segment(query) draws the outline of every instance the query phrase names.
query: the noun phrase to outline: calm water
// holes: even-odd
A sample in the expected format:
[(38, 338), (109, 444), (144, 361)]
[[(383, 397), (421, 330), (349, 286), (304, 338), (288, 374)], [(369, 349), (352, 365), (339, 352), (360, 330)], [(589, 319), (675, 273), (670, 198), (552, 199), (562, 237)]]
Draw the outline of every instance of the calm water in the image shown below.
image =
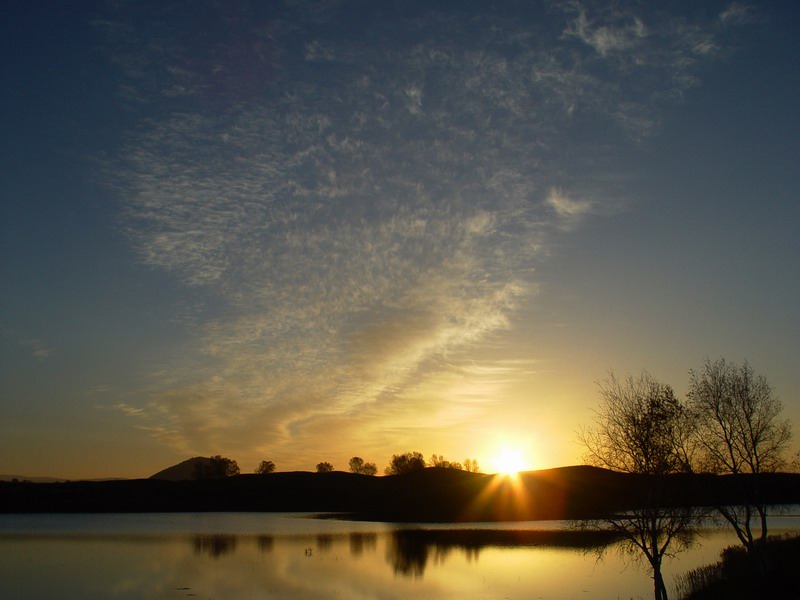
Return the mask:
[[(647, 568), (624, 560), (612, 545), (599, 561), (596, 552), (584, 546), (597, 540), (586, 540), (563, 522), (542, 522), (403, 527), (388, 524), (322, 520), (299, 514), (217, 513), (210, 514), (98, 515), (0, 515), (0, 598), (27, 600), (66, 598), (95, 599), (383, 599), (620, 599), (653, 597)], [(720, 549), (737, 542), (728, 529), (704, 529), (696, 544), (674, 560), (665, 559), (664, 572), (669, 583), (683, 571), (717, 560)], [(800, 530), (800, 517), (789, 515), (773, 518), (773, 532)]]

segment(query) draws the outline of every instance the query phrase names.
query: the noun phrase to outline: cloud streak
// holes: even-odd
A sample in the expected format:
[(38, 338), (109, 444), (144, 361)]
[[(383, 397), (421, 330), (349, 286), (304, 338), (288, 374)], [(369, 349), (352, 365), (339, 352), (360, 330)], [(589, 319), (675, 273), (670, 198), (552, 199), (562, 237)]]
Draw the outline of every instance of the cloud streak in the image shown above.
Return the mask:
[[(209, 55), (191, 54), (196, 43), (183, 17), (150, 23), (141, 15), (117, 15), (98, 20), (98, 27), (121, 40), (115, 50), (124, 78), (120, 92), (143, 117), (111, 171), (125, 204), (125, 228), (144, 262), (171, 273), (206, 303), (190, 329), (198, 351), (153, 374), (149, 404), (119, 409), (143, 422), (152, 434), (186, 451), (207, 453), (225, 447), (273, 449), (311, 439), (319, 426), (349, 416), (379, 439), (386, 414), (413, 427), (420, 404), (427, 403), (458, 420), (480, 412), (480, 406), (463, 407), (452, 376), (484, 378), (468, 371), (470, 350), (507, 326), (536, 283), (532, 273), (553, 239), (610, 200), (596, 183), (574, 190), (567, 181), (588, 181), (585, 173), (571, 173), (568, 155), (589, 163), (603, 154), (590, 135), (578, 133), (587, 121), (613, 124), (612, 143), (626, 144), (655, 132), (664, 106), (697, 82), (694, 68), (712, 55), (714, 27), (575, 5), (569, 10), (543, 13), (543, 20), (430, 9), (389, 20), (377, 6), (365, 10), (374, 25), (356, 35), (337, 34), (349, 21), (345, 8), (313, 3), (291, 3), (257, 20), (238, 13), (226, 15), (229, 31)], [(173, 39), (170, 31), (190, 32)]]
[(13, 327), (8, 327), (0, 324), (0, 340), (7, 339), (13, 344), (21, 348), (25, 348), (25, 353), (40, 361), (44, 361), (52, 356), (54, 352), (50, 346), (38, 338), (27, 336)]

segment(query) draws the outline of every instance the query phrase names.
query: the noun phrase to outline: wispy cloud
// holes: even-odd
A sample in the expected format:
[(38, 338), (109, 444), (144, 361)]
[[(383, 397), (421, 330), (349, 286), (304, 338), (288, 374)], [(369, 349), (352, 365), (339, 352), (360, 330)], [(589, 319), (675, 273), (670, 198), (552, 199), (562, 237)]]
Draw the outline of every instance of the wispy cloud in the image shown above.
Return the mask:
[(630, 17), (626, 15), (613, 15), (616, 24), (600, 24), (596, 25), (590, 22), (584, 9), (578, 7), (578, 15), (572, 23), (565, 30), (566, 34), (575, 36), (591, 47), (604, 57), (613, 52), (634, 49), (648, 33), (647, 28), (641, 19), (634, 16)]
[(15, 346), (19, 349), (27, 356), (35, 358), (41, 362), (51, 357), (53, 351), (46, 343), (39, 339), (29, 336), (13, 327), (10, 327), (0, 324), (0, 338), (8, 341), (11, 345)]
[[(610, 143), (623, 144), (654, 131), (661, 106), (695, 81), (692, 67), (707, 54), (696, 50), (699, 39), (712, 40), (700, 25), (678, 27), (622, 11), (604, 12), (578, 7), (548, 25), (497, 16), (433, 12), (382, 25), (362, 39), (336, 35), (338, 11), (286, 8), (287, 14), (255, 24), (235, 11), (231, 27), (242, 35), (222, 38), (211, 55), (192, 54), (192, 34), (170, 37), (182, 22), (146, 23), (147, 16), (97, 22), (121, 40), (117, 56), (127, 78), (123, 93), (147, 115), (115, 165), (114, 179), (125, 200), (125, 226), (143, 261), (175, 274), (188, 291), (213, 300), (191, 320), (197, 352), (152, 375), (153, 390), (147, 405), (119, 407), (152, 434), (179, 447), (202, 453), (237, 444), (249, 449), (309, 440), (310, 432), (344, 417), (377, 435), (388, 414), (396, 425), (420, 426), (419, 407), (435, 401), (444, 420), (466, 418), (505, 380), (499, 366), (476, 367), (469, 353), (490, 335), (506, 329), (535, 284), (531, 274), (556, 234), (575, 225), (609, 200), (600, 193), (566, 192), (570, 163), (559, 157), (576, 154), (589, 163), (604, 151), (571, 134), (576, 118), (620, 124)], [(469, 380), (486, 394), (469, 392), (459, 381)], [(236, 67), (240, 58), (254, 68), (246, 73)]]
[(570, 229), (576, 226), (577, 222), (589, 213), (592, 205), (590, 201), (573, 199), (568, 196), (560, 189), (553, 187), (549, 191), (545, 201), (554, 211), (563, 222), (563, 227)]
[(756, 11), (753, 6), (748, 5), (737, 2), (733, 2), (720, 13), (719, 18), (722, 23), (738, 25), (751, 22), (756, 18)]
[(29, 350), (30, 354), (35, 358), (43, 360), (51, 356), (52, 350), (38, 339), (23, 339), (18, 342), (20, 346), (24, 347)]

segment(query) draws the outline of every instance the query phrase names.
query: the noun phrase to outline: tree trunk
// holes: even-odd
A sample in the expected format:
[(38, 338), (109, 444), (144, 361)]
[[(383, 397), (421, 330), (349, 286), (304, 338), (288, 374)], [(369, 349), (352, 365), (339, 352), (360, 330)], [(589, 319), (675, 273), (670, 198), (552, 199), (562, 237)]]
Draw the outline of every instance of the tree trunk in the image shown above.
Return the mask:
[(757, 509), (759, 514), (761, 526), (760, 542), (766, 542), (768, 532), (767, 515), (767, 510), (766, 506), (758, 506)]
[(654, 600), (668, 600), (668, 597), (666, 588), (661, 571), (660, 561), (652, 563), (654, 586)]

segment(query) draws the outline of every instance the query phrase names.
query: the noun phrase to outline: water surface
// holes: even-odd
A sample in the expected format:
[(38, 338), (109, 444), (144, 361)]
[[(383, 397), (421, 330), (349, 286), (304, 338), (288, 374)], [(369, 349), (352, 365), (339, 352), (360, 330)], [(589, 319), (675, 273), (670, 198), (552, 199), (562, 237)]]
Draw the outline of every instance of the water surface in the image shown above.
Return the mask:
[[(208, 513), (204, 514), (0, 515), (0, 597), (32, 600), (60, 598), (105, 599), (332, 599), (568, 599), (579, 598), (604, 599), (651, 598), (651, 581), (647, 569), (623, 558), (611, 542), (599, 560), (597, 550), (609, 540), (583, 535), (566, 522), (493, 523), (405, 526), (311, 518), (307, 514)], [(728, 529), (708, 528), (698, 533), (696, 545), (673, 560), (665, 559), (664, 570), (668, 583), (685, 570), (717, 560), (720, 550), (737, 541)], [(773, 532), (800, 529), (800, 517), (784, 516), (773, 519)]]

